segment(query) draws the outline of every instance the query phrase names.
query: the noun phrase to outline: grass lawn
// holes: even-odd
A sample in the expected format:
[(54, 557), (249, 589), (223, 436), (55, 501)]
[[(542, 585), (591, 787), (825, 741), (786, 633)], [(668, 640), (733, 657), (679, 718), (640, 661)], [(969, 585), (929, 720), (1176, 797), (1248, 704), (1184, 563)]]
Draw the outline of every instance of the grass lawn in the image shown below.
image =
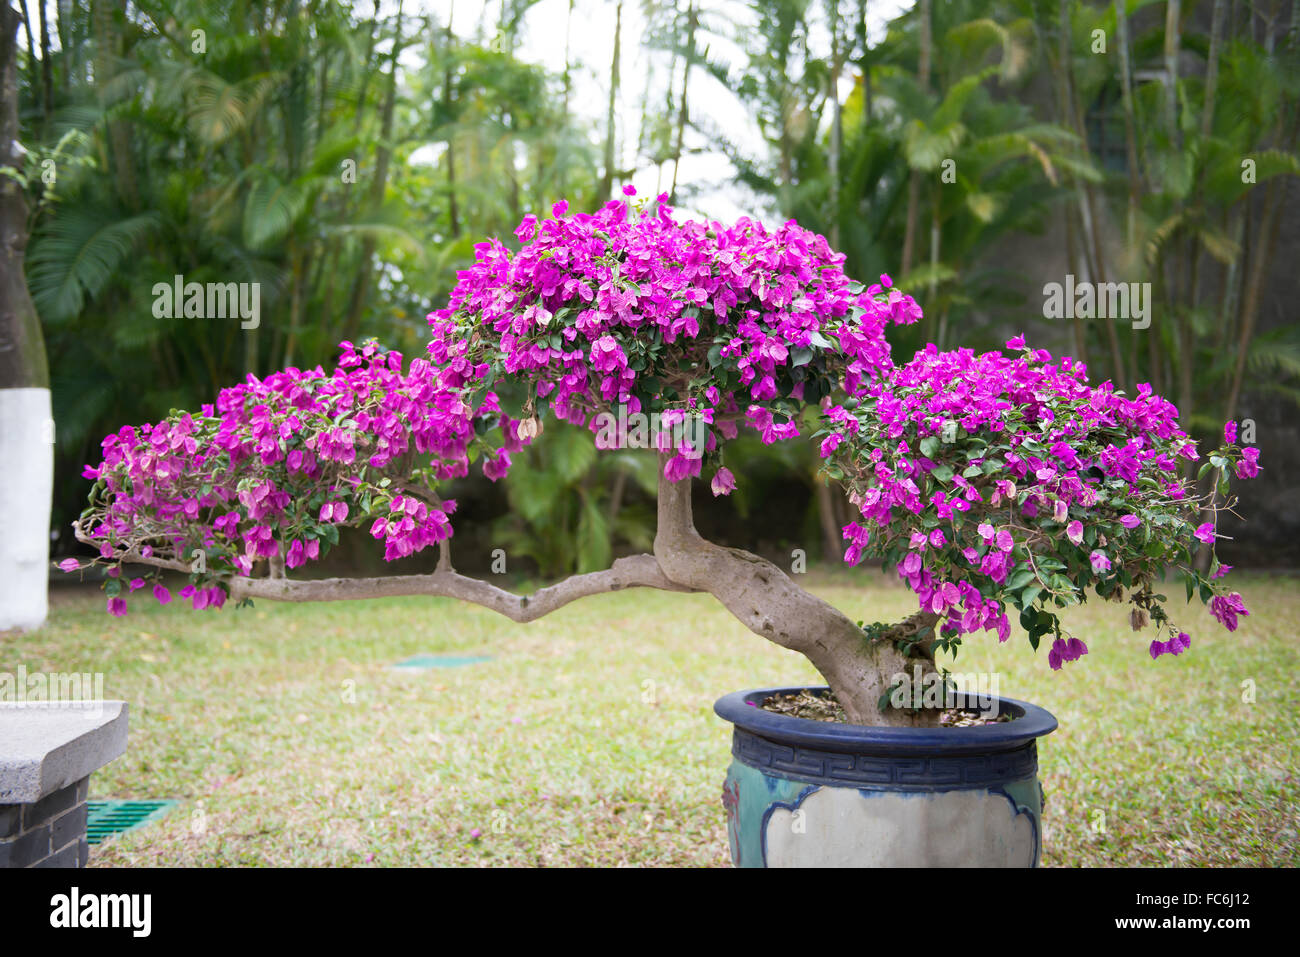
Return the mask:
[[(0, 671), (104, 672), (106, 696), (131, 702), (129, 751), (92, 777), (91, 798), (176, 798), (184, 802), (159, 822), (92, 848), (91, 866), (180, 865), (725, 865), (728, 861), (720, 788), (729, 756), (730, 728), (710, 711), (716, 697), (741, 688), (818, 680), (805, 660), (749, 634), (709, 597), (638, 590), (585, 600), (526, 627), (452, 600), (415, 598), (314, 605), (259, 603), (255, 609), (197, 612), (136, 597), (127, 618), (110, 618), (98, 590), (58, 589), (44, 630), (0, 639)], [(1144, 649), (1151, 638), (1128, 630), (1126, 608), (1095, 601), (1066, 618), (1092, 653), (1055, 674), (1020, 634), (1000, 647), (992, 634), (971, 640), (952, 670), (998, 672), (1001, 694), (1043, 704), (1062, 725), (1040, 744), (1041, 775), (1046, 793), (1045, 865), (1300, 865), (1297, 817), (1300, 697), (1295, 681), (1300, 615), (1296, 578), (1241, 574), (1236, 583), (1253, 613), (1234, 634), (1221, 629), (1198, 602), (1178, 622), (1194, 637), (1190, 652), (1152, 662)], [(895, 620), (915, 609), (914, 598), (882, 575), (813, 576), (812, 589), (859, 619)], [(390, 664), (420, 653), (491, 655), (492, 661), (456, 668), (404, 673)], [(1243, 701), (1244, 682), (1254, 682), (1254, 702)]]

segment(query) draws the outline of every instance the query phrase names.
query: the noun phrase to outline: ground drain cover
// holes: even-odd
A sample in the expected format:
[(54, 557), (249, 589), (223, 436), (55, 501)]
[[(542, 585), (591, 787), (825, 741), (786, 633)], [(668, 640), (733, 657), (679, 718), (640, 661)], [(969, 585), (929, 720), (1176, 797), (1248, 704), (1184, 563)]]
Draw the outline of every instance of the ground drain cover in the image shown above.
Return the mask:
[(178, 802), (173, 800), (130, 801), (126, 800), (87, 801), (87, 842), (92, 845), (100, 844), (107, 837), (143, 826), (163, 816)]
[(490, 656), (421, 655), (417, 655), (392, 665), (396, 668), (418, 670), (437, 668), (446, 668), (464, 666), (483, 662), (491, 660)]

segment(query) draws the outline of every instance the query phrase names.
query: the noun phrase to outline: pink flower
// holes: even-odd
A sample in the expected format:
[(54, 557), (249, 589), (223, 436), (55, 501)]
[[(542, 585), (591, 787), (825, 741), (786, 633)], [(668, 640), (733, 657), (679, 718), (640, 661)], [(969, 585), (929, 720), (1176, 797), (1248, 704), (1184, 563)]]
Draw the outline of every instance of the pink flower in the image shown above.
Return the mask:
[(507, 473), (511, 464), (510, 454), (502, 447), (495, 458), (485, 457), (483, 464), (483, 474), (492, 481), (495, 482), (504, 477)]
[(1256, 477), (1259, 472), (1258, 462), (1260, 451), (1252, 446), (1242, 449), (1242, 460), (1236, 464), (1234, 470), (1237, 477), (1243, 479)]
[(107, 611), (111, 614), (117, 617), (124, 616), (127, 612), (127, 607), (126, 600), (121, 597), (114, 597), (107, 600)]
[(1176, 656), (1190, 646), (1190, 637), (1187, 633), (1179, 632), (1176, 636), (1165, 642), (1153, 640), (1148, 649), (1150, 656), (1154, 660), (1165, 654), (1170, 654)]
[(1073, 544), (1077, 545), (1081, 544), (1083, 537), (1083, 527), (1080, 521), (1076, 520), (1068, 524), (1066, 531), (1066, 536)]
[(997, 533), (996, 540), (996, 544), (998, 549), (1003, 552), (1010, 552), (1014, 546), (1014, 539), (1010, 531), (1006, 529), (1002, 529)]
[(1229, 421), (1225, 423), (1223, 432), (1225, 445), (1235, 445), (1237, 438), (1237, 426), (1235, 421)]
[(733, 473), (728, 469), (724, 467), (720, 467), (715, 474), (711, 483), (711, 490), (715, 496), (728, 495), (735, 489), (736, 485)]
[(1213, 523), (1206, 522), (1199, 526), (1194, 533), (1194, 537), (1201, 542), (1209, 544), (1215, 540), (1215, 529)]
[(636, 187), (630, 184), (627, 184), (622, 187), (622, 191), (625, 196), (635, 196), (637, 192)]
[(1127, 514), (1120, 518), (1120, 523), (1126, 528), (1131, 530), (1137, 528), (1141, 523), (1140, 518), (1134, 514)]
[(73, 558), (68, 558), (58, 563), (58, 567), (63, 571), (68, 573), (79, 570), (81, 566), (77, 559)]
[(1211, 579), (1217, 579), (1223, 577), (1232, 571), (1233, 566), (1225, 564), (1220, 564), (1211, 575)]
[(664, 469), (664, 476), (670, 481), (676, 482), (689, 477), (698, 476), (701, 470), (702, 458), (697, 456), (691, 457), (680, 454), (676, 454), (669, 459)]
[(553, 204), (552, 209), (553, 216), (557, 218), (563, 218), (566, 214), (568, 210), (568, 203), (564, 200), (560, 200)]
[(519, 226), (515, 232), (516, 237), (523, 243), (531, 242), (536, 234), (537, 222), (536, 216), (532, 214), (528, 214), (523, 217)]
[(1111, 561), (1101, 550), (1094, 550), (1090, 556), (1090, 560), (1092, 568), (1095, 574), (1100, 574), (1104, 571), (1110, 571), (1112, 567)]
[(1245, 607), (1240, 594), (1234, 592), (1227, 596), (1216, 595), (1211, 599), (1210, 608), (1211, 615), (1230, 631), (1235, 631), (1238, 626), (1238, 616), (1249, 616), (1249, 612)]
[(1025, 340), (1023, 335), (1018, 335), (1008, 340), (1005, 342), (1006, 348), (1019, 350), (1025, 348)]
[(155, 584), (153, 590), (153, 594), (160, 604), (166, 604), (170, 602), (172, 597), (168, 589), (161, 584)]
[(1059, 670), (1062, 664), (1075, 661), (1089, 652), (1085, 643), (1077, 638), (1071, 638), (1067, 640), (1063, 638), (1056, 638), (1049, 652), (1049, 664), (1053, 670)]

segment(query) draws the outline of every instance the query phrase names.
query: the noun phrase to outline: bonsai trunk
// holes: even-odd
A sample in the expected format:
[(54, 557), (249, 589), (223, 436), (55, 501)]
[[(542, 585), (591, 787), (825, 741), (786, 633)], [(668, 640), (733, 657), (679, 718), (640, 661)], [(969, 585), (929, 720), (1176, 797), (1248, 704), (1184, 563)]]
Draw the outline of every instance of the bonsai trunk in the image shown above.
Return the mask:
[[(676, 482), (665, 480), (661, 467), (658, 494), (658, 523), (653, 554), (664, 574), (678, 584), (711, 594), (755, 634), (805, 655), (822, 674), (852, 723), (864, 725), (934, 726), (937, 722), (937, 712), (912, 713), (894, 708), (880, 709), (880, 698), (891, 688), (891, 677), (921, 665), (923, 672), (935, 671), (932, 659), (905, 658), (889, 639), (869, 640), (860, 627), (836, 608), (799, 587), (778, 566), (745, 550), (720, 546), (701, 537), (693, 526), (690, 479)], [(917, 614), (897, 628), (899, 635), (931, 625), (936, 616)]]

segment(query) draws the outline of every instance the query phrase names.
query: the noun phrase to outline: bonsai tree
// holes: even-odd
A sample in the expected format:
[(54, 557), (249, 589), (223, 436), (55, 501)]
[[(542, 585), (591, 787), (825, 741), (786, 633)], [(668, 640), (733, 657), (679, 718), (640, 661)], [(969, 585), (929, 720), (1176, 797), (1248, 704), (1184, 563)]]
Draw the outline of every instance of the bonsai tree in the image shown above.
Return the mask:
[[(928, 724), (937, 714), (880, 707), (893, 675), (915, 664), (933, 670), (935, 653), (977, 627), (1009, 634), (1008, 611), (1017, 607), (1033, 641), (1058, 628), (1053, 610), (1093, 589), (1169, 626), (1153, 588), (1160, 567), (1176, 563), (1229, 624), (1245, 609), (1192, 572), (1188, 546), (1213, 532), (1188, 526), (1197, 508), (1177, 464), (1196, 454), (1168, 404), (1144, 391), (1135, 400), (1085, 382), (1083, 367), (1028, 351), (1013, 359), (929, 350), (897, 369), (884, 334), (889, 323), (914, 323), (921, 310), (885, 278), (868, 287), (850, 280), (825, 239), (789, 222), (772, 232), (746, 218), (731, 226), (676, 220), (663, 195), (653, 201), (613, 200), (596, 213), (523, 219), (517, 253), (495, 240), (480, 244), (445, 308), (431, 314), (428, 354), (408, 362), (375, 343), (345, 343), (334, 371), (289, 369), (224, 390), (213, 404), (106, 437), (102, 464), (84, 471), (95, 483), (76, 532), (109, 568), (108, 611), (120, 615), (147, 579), (122, 580), (120, 566), (137, 563), (189, 573), (182, 595), (196, 608), (220, 608), (228, 599), (329, 600), (415, 594), (460, 597), (524, 623), (590, 594), (635, 587), (711, 593), (754, 633), (806, 656), (823, 675), (851, 721), (862, 724)], [(439, 489), (474, 465), (497, 481), (522, 446), (542, 439), (547, 416), (588, 427), (599, 447), (646, 447), (661, 463), (654, 550), (520, 596), (454, 570), (451, 545), (454, 504)], [(725, 465), (726, 444), (747, 427), (768, 443), (800, 439), (800, 415), (810, 409), (822, 418), (827, 471), (848, 481), (864, 520), (844, 528), (851, 563), (873, 553), (898, 567), (920, 599), (918, 612), (902, 623), (864, 628), (757, 555), (704, 540), (692, 524), (692, 480), (708, 477), (714, 496), (729, 494), (737, 480)], [(430, 574), (354, 579), (300, 579), (291, 574), (337, 545), (340, 526), (366, 526), (391, 561), (438, 543), (438, 567)], [(1256, 458), (1228, 444), (1209, 464), (1247, 474)], [(1062, 634), (1051, 654), (1053, 665), (1083, 652)], [(151, 593), (165, 603), (172, 595), (155, 575)]]

